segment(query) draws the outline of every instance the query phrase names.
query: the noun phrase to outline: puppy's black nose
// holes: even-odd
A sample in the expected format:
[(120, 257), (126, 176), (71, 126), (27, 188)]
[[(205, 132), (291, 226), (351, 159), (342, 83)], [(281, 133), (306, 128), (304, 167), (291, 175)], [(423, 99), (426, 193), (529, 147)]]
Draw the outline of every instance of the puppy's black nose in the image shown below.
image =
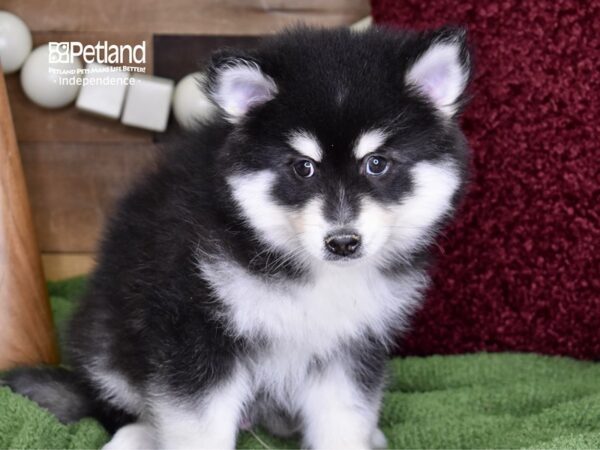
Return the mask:
[(360, 245), (360, 237), (355, 234), (348, 234), (345, 233), (341, 234), (337, 234), (329, 236), (325, 239), (325, 243), (328, 250), (332, 253), (336, 255), (345, 257), (354, 254)]

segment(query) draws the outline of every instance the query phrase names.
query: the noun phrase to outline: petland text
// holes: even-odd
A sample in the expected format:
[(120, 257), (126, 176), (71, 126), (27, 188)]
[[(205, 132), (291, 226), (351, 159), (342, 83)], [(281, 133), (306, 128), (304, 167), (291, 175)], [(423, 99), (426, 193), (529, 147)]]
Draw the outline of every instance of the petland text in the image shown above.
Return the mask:
[(73, 63), (75, 57), (81, 57), (85, 63), (118, 64), (145, 64), (146, 60), (146, 42), (142, 41), (140, 44), (134, 45), (125, 44), (121, 45), (110, 44), (106, 41), (98, 41), (96, 45), (90, 44), (82, 44), (81, 42), (74, 41), (70, 42), (49, 42), (49, 63)]

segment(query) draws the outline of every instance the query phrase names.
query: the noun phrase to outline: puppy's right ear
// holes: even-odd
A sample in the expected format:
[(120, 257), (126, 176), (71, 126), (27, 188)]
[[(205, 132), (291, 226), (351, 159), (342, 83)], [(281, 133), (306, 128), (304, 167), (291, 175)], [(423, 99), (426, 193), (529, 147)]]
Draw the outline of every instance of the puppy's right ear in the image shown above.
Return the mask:
[(237, 123), (252, 109), (265, 103), (274, 98), (278, 91), (274, 80), (262, 71), (259, 61), (251, 56), (243, 53), (224, 50), (216, 53), (212, 56), (210, 65), (208, 70), (207, 91), (213, 102), (225, 113), (225, 117), (232, 123)]

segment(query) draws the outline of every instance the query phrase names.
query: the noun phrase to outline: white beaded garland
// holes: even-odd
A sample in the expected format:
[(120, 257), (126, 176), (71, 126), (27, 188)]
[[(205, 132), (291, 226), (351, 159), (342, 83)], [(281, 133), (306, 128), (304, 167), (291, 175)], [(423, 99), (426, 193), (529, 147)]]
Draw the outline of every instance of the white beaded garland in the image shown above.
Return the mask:
[(206, 76), (201, 72), (197, 72), (188, 75), (181, 79), (177, 84), (174, 92), (172, 105), (175, 118), (181, 127), (187, 129), (192, 129), (211, 119), (215, 112), (216, 108), (206, 95), (202, 88)]
[(6, 11), (0, 11), (0, 64), (4, 73), (9, 74), (17, 71), (23, 64), (32, 49), (32, 39), (30, 31), (25, 23), (17, 16)]
[(82, 73), (77, 73), (82, 67), (81, 61), (74, 57), (73, 62), (61, 63), (49, 63), (49, 48), (47, 44), (37, 48), (30, 54), (22, 68), (20, 76), (22, 88), (29, 99), (40, 106), (47, 108), (59, 108), (67, 105), (75, 100), (81, 86), (77, 82)]

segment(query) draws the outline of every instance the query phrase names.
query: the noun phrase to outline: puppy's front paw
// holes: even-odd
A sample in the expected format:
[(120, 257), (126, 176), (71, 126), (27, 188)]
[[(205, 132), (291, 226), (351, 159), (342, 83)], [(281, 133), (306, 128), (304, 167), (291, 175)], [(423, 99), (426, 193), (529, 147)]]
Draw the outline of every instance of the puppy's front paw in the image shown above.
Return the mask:
[(371, 448), (380, 450), (387, 449), (387, 439), (381, 429), (378, 428), (377, 427), (371, 435), (370, 440)]
[(158, 448), (154, 439), (153, 431), (151, 427), (147, 425), (139, 423), (134, 423), (123, 427), (118, 430), (109, 442), (102, 447), (102, 450), (154, 450)]

